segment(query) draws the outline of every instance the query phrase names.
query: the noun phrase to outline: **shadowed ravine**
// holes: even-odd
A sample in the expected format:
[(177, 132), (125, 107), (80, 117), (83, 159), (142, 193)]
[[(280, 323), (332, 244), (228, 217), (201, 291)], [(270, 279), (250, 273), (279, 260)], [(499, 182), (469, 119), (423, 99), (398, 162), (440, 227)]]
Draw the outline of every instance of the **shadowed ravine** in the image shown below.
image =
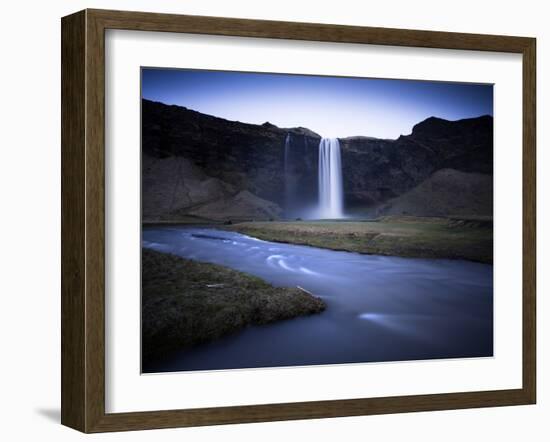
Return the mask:
[(277, 286), (299, 286), (322, 298), (327, 304), (327, 310), (320, 314), (287, 320), (267, 325), (248, 327), (243, 331), (197, 347), (176, 352), (169, 357), (143, 366), (143, 372), (153, 372), (326, 364), (493, 356), (493, 336), (492, 265), (455, 260), (415, 259), (366, 255), (263, 241), (236, 233), (217, 229), (168, 226), (164, 227), (144, 227), (142, 246), (183, 257), (222, 265), (260, 277)]

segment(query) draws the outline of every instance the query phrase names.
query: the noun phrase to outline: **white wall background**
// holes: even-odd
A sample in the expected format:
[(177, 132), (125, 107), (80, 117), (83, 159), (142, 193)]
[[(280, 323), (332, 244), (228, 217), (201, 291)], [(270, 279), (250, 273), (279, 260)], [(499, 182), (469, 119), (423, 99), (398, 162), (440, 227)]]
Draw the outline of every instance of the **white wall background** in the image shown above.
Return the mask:
[(60, 17), (86, 7), (360, 25), (533, 36), (538, 38), (538, 177), (539, 273), (538, 298), (539, 404), (531, 406), (288, 422), (96, 435), (94, 440), (202, 440), (277, 441), (302, 437), (325, 441), (354, 439), (445, 441), (480, 440), (547, 440), (550, 430), (547, 421), (550, 411), (550, 385), (545, 374), (550, 370), (550, 321), (545, 314), (550, 304), (545, 295), (550, 293), (550, 277), (543, 271), (550, 265), (549, 238), (543, 226), (550, 222), (550, 200), (543, 191), (550, 186), (550, 174), (543, 175), (550, 166), (550, 154), (542, 148), (550, 143), (550, 129), (544, 123), (550, 119), (550, 85), (543, 80), (550, 77), (550, 31), (545, 2), (533, 0), (513, 1), (473, 1), (447, 2), (426, 0), (373, 2), (345, 0), (330, 2), (287, 0), (268, 2), (240, 0), (194, 0), (182, 1), (52, 0), (47, 2), (20, 0), (6, 3), (2, 7), (0, 89), (0, 187), (2, 206), (0, 246), (1, 283), (0, 334), (2, 357), (0, 380), (0, 435), (3, 440), (49, 440), (64, 441), (83, 440), (85, 436), (59, 425), (60, 387), (60, 24)]

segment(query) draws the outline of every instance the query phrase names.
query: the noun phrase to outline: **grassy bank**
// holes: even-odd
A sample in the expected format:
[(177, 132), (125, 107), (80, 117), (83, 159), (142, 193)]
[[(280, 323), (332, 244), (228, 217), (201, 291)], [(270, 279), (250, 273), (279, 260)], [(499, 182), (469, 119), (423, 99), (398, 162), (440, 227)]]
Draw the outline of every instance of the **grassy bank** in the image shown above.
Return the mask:
[(147, 249), (142, 249), (142, 340), (144, 361), (179, 348), (183, 348), (219, 338), (249, 325), (258, 325), (309, 314), (318, 313), (326, 308), (322, 300), (296, 288), (283, 288), (275, 287), (258, 278), (221, 266), (189, 260)]
[(223, 222), (202, 217), (195, 216), (191, 215), (183, 215), (176, 217), (171, 217), (167, 219), (163, 219), (159, 218), (155, 219), (142, 219), (142, 225), (148, 226), (161, 225), (212, 225), (223, 224)]
[(463, 259), (492, 264), (493, 240), (492, 220), (485, 218), (431, 218), (409, 217), (386, 217), (375, 221), (303, 221), (281, 222), (258, 222), (240, 223), (227, 228), (262, 239), (271, 241), (307, 245), (324, 248), (362, 253), (408, 257)]

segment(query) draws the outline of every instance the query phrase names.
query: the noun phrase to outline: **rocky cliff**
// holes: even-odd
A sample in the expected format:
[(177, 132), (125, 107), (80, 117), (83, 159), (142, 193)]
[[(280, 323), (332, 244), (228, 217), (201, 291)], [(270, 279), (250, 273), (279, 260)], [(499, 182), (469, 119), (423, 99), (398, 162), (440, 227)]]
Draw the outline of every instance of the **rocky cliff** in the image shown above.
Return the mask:
[(363, 137), (354, 137), (341, 139), (345, 198), (348, 206), (362, 206), (373, 207), (398, 196), (413, 188), (428, 178), (437, 170), (447, 168), (465, 172), (472, 172), (492, 175), (493, 118), (488, 115), (478, 118), (450, 121), (432, 117), (414, 126), (411, 134), (394, 140), (386, 140)]
[(406, 215), (429, 216), (468, 216), (473, 215), (492, 216), (493, 206), (493, 183), (491, 175), (469, 172), (463, 172), (452, 169), (441, 169), (412, 189), (397, 197), (390, 200), (377, 208), (377, 215)]
[[(262, 219), (277, 218), (286, 212), (286, 216), (299, 216), (299, 208), (314, 205), (317, 200), (317, 176), (319, 135), (306, 128), (280, 128), (268, 122), (258, 125), (225, 120), (181, 107), (142, 100), (142, 203), (144, 220), (177, 220), (180, 216), (188, 214), (217, 219)], [(367, 137), (340, 138), (346, 209), (356, 208), (365, 213), (377, 213), (383, 210), (399, 210), (401, 202), (395, 199), (416, 188), (439, 170), (446, 169), (489, 177), (492, 173), (493, 118), (488, 116), (451, 122), (432, 117), (414, 126), (412, 133), (394, 140), (386, 140)], [(469, 210), (465, 200), (465, 211)]]

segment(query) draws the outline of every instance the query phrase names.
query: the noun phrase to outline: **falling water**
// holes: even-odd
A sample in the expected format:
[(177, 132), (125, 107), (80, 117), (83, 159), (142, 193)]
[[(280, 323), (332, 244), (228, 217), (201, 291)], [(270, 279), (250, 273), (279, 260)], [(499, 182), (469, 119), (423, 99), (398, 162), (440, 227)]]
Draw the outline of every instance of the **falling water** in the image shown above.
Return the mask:
[(287, 133), (285, 140), (284, 161), (284, 169), (285, 175), (288, 175), (289, 171), (289, 167), (290, 143), (290, 133)]
[(340, 146), (337, 138), (324, 138), (320, 140), (319, 149), (319, 172), (318, 176), (319, 194), (319, 210), (321, 218), (343, 218), (343, 190), (341, 161)]
[(290, 133), (287, 133), (285, 141), (284, 160), (284, 178), (285, 200), (285, 209), (288, 216), (288, 213), (292, 204), (292, 199), (293, 187), (291, 182), (290, 159), (290, 143), (291, 139), (290, 137)]

